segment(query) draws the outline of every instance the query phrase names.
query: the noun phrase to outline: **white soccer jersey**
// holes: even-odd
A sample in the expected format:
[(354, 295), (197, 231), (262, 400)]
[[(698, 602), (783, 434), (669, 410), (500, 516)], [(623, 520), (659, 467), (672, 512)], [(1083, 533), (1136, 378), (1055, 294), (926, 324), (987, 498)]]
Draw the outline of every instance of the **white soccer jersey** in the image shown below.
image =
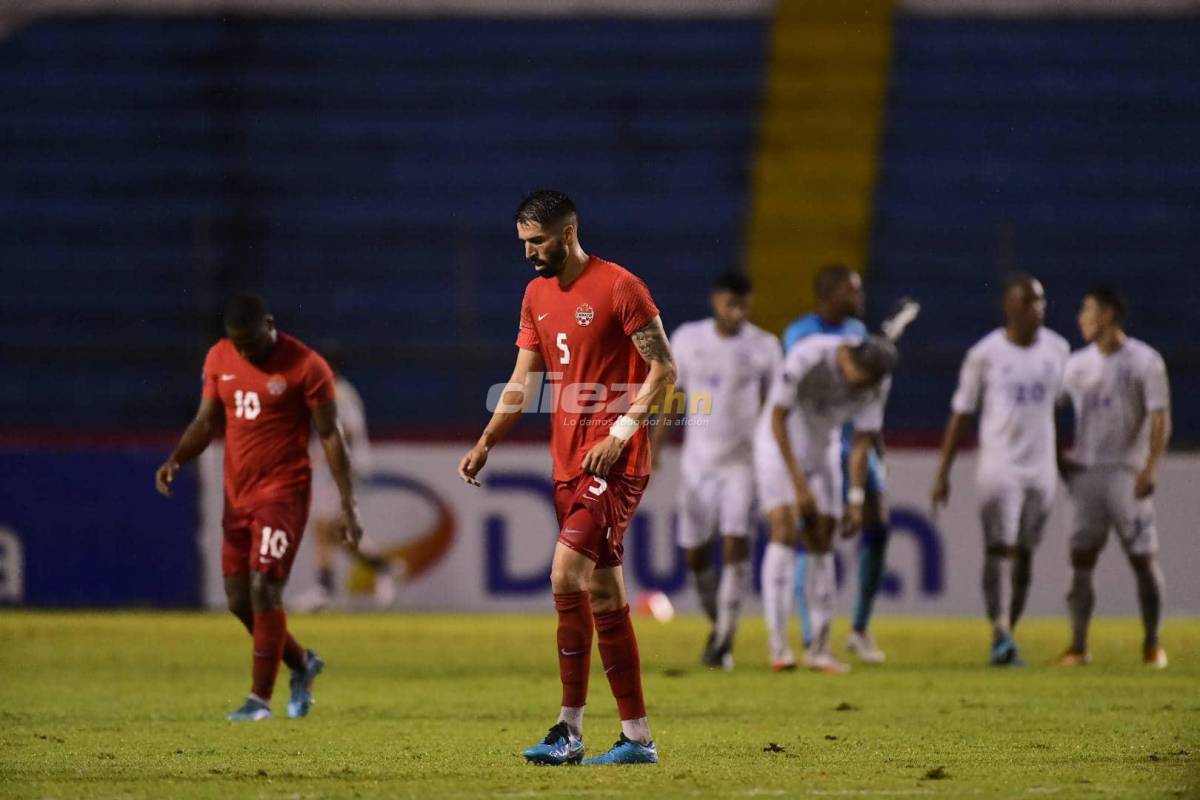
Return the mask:
[(1080, 466), (1123, 466), (1139, 470), (1145, 465), (1149, 452), (1149, 413), (1169, 408), (1169, 387), (1165, 365), (1159, 353), (1145, 343), (1128, 337), (1121, 348), (1106, 356), (1094, 343), (1072, 354), (1067, 363), (1064, 384), (1075, 411), (1075, 441), (1069, 457)]
[[(749, 465), (752, 460), (754, 427), (775, 371), (782, 358), (782, 349), (777, 337), (747, 322), (734, 337), (719, 335), (714, 320), (710, 318), (681, 325), (671, 337), (671, 347), (677, 370), (677, 387), (686, 392), (688, 402), (682, 451), (682, 470), (685, 478), (698, 478), (735, 464)], [(711, 401), (703, 402), (705, 394)]]
[(798, 417), (799, 425), (788, 427), (796, 457), (804, 469), (815, 471), (823, 468), (831, 448), (838, 447), (841, 427), (851, 421), (856, 431), (877, 432), (882, 428), (884, 409), (891, 382), (890, 375), (878, 385), (864, 389), (852, 389), (846, 382), (836, 362), (837, 348), (848, 341), (845, 336), (822, 334), (807, 337), (797, 342), (788, 353), (776, 375), (767, 406), (760, 417), (756, 433), (757, 445), (763, 447), (777, 447), (771, 428), (772, 406), (783, 406), (791, 408), (790, 417)]
[(1054, 485), (1056, 470), (1054, 408), (1062, 390), (1063, 374), (1070, 347), (1061, 336), (1043, 326), (1030, 347), (1021, 347), (1011, 342), (1002, 328), (987, 335), (968, 351), (960, 372), (958, 386), (951, 403), (954, 413), (973, 414), (981, 410), (979, 475), (1001, 475), (1022, 484)]

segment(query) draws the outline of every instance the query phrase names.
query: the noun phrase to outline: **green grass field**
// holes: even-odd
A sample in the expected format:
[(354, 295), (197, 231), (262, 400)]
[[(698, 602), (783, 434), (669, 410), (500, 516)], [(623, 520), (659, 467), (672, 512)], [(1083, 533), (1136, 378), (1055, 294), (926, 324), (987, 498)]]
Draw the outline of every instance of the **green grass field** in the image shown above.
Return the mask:
[[(249, 639), (231, 618), (214, 614), (0, 614), (0, 797), (91, 798), (628, 797), (888, 796), (947, 797), (1200, 797), (1200, 621), (1169, 620), (1164, 639), (1173, 663), (1167, 672), (1148, 672), (1140, 665), (1138, 624), (1129, 619), (1095, 624), (1093, 666), (1071, 671), (1046, 666), (1064, 642), (1065, 621), (1033, 620), (1019, 631), (1029, 667), (1002, 671), (982, 667), (987, 643), (985, 624), (976, 620), (879, 620), (876, 633), (891, 662), (842, 676), (772, 673), (765, 667), (764, 630), (758, 617), (745, 622), (737, 670), (729, 674), (698, 669), (695, 661), (705, 629), (700, 619), (638, 622), (649, 709), (662, 761), (657, 767), (552, 769), (526, 766), (518, 754), (553, 722), (559, 700), (552, 616), (293, 616), (291, 626), (302, 642), (321, 651), (330, 665), (316, 686), (318, 703), (308, 720), (231, 724), (222, 720), (248, 690)], [(593, 753), (606, 749), (618, 732), (614, 706), (596, 657), (585, 737)], [(286, 682), (277, 693), (275, 710), (283, 716)]]

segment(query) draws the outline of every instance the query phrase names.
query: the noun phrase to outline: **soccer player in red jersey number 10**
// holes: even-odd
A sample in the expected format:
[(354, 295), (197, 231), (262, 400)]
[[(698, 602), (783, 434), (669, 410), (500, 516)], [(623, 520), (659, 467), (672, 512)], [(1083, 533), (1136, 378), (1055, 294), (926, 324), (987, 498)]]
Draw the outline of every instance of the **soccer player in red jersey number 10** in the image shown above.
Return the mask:
[(490, 450), (509, 432), (521, 415), (527, 396), (535, 400), (541, 372), (552, 387), (551, 444), (555, 503), (559, 532), (551, 569), (551, 581), (558, 618), (557, 646), (562, 692), (561, 713), (544, 740), (524, 751), (530, 763), (557, 765), (583, 761), (582, 721), (587, 694), (594, 627), (604, 668), (621, 717), (621, 736), (611, 750), (583, 764), (657, 763), (657, 751), (651, 737), (643, 698), (638, 647), (629, 612), (622, 572), (622, 538), (648, 482), (651, 461), (646, 422), (674, 382), (676, 371), (659, 313), (644, 282), (622, 267), (586, 253), (579, 242), (579, 217), (573, 202), (562, 192), (541, 189), (524, 199), (515, 214), (516, 231), (537, 274), (527, 285), (521, 309), (515, 367), (485, 432), (460, 462), (459, 475), (475, 487)]
[(312, 683), (325, 664), (313, 650), (304, 650), (288, 632), (282, 595), (309, 513), (311, 475), (308, 446), (311, 427), (315, 427), (340, 495), (347, 542), (356, 546), (363, 533), (353, 493), (350, 463), (335, 404), (332, 373), (324, 358), (296, 339), (278, 331), (263, 299), (241, 294), (229, 301), (224, 318), (226, 336), (210, 349), (204, 362), (202, 397), (198, 411), (173, 452), (155, 474), (158, 492), (168, 497), (180, 467), (203, 453), (223, 423), (225, 431), (222, 569), (229, 608), (253, 636), (252, 691), (243, 705), (226, 717), (232, 721), (270, 719), (270, 698), (281, 659), (291, 669), (288, 717), (305, 717), (312, 705)]

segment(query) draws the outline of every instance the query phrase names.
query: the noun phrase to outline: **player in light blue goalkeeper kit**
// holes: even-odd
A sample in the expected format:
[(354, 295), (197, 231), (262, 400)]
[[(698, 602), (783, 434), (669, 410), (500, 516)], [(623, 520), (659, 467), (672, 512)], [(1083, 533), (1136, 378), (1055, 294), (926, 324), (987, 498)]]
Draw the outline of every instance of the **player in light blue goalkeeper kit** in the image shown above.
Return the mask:
[[(884, 470), (878, 451), (872, 451), (869, 463), (864, 524), (858, 563), (857, 597), (853, 619), (853, 629), (847, 641), (847, 649), (864, 663), (882, 663), (886, 656), (875, 644), (869, 632), (869, 625), (875, 598), (880, 590), (885, 569), (885, 559), (888, 537), (886, 521), (881, 519), (881, 501), (884, 491)], [(861, 338), (867, 336), (867, 328), (860, 318), (864, 309), (864, 297), (860, 275), (847, 267), (834, 264), (821, 269), (815, 280), (817, 310), (793, 321), (784, 331), (784, 351), (788, 352), (797, 341), (813, 334), (832, 334)], [(812, 638), (811, 624), (806, 593), (806, 553), (801, 544), (797, 556), (795, 586), (797, 611), (801, 621), (804, 644), (807, 649)], [(843, 428), (842, 461), (843, 476), (847, 473), (849, 446), (852, 427)], [(843, 486), (849, 486), (849, 480), (843, 480)]]

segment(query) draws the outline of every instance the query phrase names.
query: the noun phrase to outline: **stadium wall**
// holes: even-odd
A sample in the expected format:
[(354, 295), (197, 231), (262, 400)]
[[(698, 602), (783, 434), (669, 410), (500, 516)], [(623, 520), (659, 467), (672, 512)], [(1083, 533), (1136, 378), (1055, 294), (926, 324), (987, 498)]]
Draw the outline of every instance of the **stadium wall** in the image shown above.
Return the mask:
[[(0, 604), (40, 607), (223, 607), (219, 571), (221, 492), (219, 447), (203, 456), (199, 468), (184, 469), (171, 500), (153, 494), (149, 483), (162, 451), (144, 448), (96, 449), (85, 452), (0, 450)], [(361, 496), (369, 536), (366, 548), (402, 564), (398, 609), (539, 610), (548, 603), (548, 565), (556, 531), (550, 495), (548, 451), (543, 443), (509, 444), (493, 453), (480, 490), (465, 486), (454, 473), (463, 445), (378, 444), (376, 472)], [(889, 457), (893, 536), (881, 609), (882, 613), (972, 615), (979, 613), (978, 578), (981, 555), (970, 454), (956, 467), (953, 504), (937, 519), (928, 515), (926, 497), (936, 456), (919, 451), (896, 451)], [(1200, 614), (1200, 552), (1191, 533), (1200, 512), (1200, 497), (1190, 488), (1200, 483), (1200, 456), (1172, 455), (1164, 463), (1156, 498), (1170, 613)], [(672, 533), (678, 450), (670, 447), (626, 539), (626, 573), (634, 592), (651, 588), (667, 592), (682, 610), (694, 610), (694, 601)], [(1070, 521), (1061, 493), (1037, 560), (1031, 614), (1062, 614)], [(1111, 542), (1098, 568), (1099, 614), (1136, 614), (1133, 580), (1116, 544)], [(290, 602), (312, 585), (312, 543), (303, 544), (287, 594)], [(839, 557), (843, 604), (850, 602), (845, 567), (853, 565), (853, 546), (843, 545)], [(338, 581), (370, 587), (343, 567)], [(760, 530), (755, 549), (757, 558), (764, 544)]]
[[(481, 488), (467, 487), (455, 473), (465, 445), (395, 444), (375, 448), (375, 477), (360, 495), (368, 537), (363, 549), (377, 555), (393, 555), (402, 566), (398, 607), (407, 609), (506, 610), (545, 610), (550, 602), (549, 566), (557, 531), (551, 495), (549, 454), (544, 443), (502, 445), (491, 454)], [(953, 502), (937, 519), (928, 514), (927, 496), (937, 456), (919, 451), (896, 451), (889, 456), (892, 541), (889, 551), (889, 570), (879, 607), (882, 614), (974, 615), (983, 613), (979, 585), (983, 555), (973, 482), (973, 455), (965, 455), (955, 469)], [(642, 590), (663, 590), (682, 610), (695, 610), (694, 591), (688, 586), (682, 555), (675, 546), (673, 510), (678, 468), (678, 449), (668, 449), (625, 539), (625, 576), (633, 595)], [(1200, 497), (1188, 489), (1200, 481), (1200, 456), (1171, 456), (1163, 466), (1158, 491), (1158, 515), (1170, 613), (1200, 614), (1200, 552), (1191, 533), (1200, 516)], [(1064, 495), (1060, 494), (1038, 557), (1028, 612), (1038, 615), (1063, 615), (1069, 522)], [(202, 465), (200, 548), (205, 555), (204, 599), (212, 608), (224, 607), (219, 557), (222, 498), (218, 452), (209, 452)], [(1136, 614), (1138, 609), (1132, 573), (1112, 541), (1097, 568), (1098, 614)], [(312, 546), (300, 551), (286, 597), (291, 602), (313, 585)], [(843, 544), (838, 558), (843, 613), (851, 601), (853, 544)], [(759, 530), (754, 551), (759, 559), (766, 540)], [(361, 581), (362, 576), (342, 572), (341, 583)]]
[(175, 496), (168, 502), (153, 492), (150, 482), (164, 455), (160, 449), (130, 448), (77, 450), (72, 448), (0, 449), (0, 603), (44, 607), (198, 607), (201, 603), (202, 563), (197, 535), (200, 509), (196, 470), (184, 471), (175, 485)]

